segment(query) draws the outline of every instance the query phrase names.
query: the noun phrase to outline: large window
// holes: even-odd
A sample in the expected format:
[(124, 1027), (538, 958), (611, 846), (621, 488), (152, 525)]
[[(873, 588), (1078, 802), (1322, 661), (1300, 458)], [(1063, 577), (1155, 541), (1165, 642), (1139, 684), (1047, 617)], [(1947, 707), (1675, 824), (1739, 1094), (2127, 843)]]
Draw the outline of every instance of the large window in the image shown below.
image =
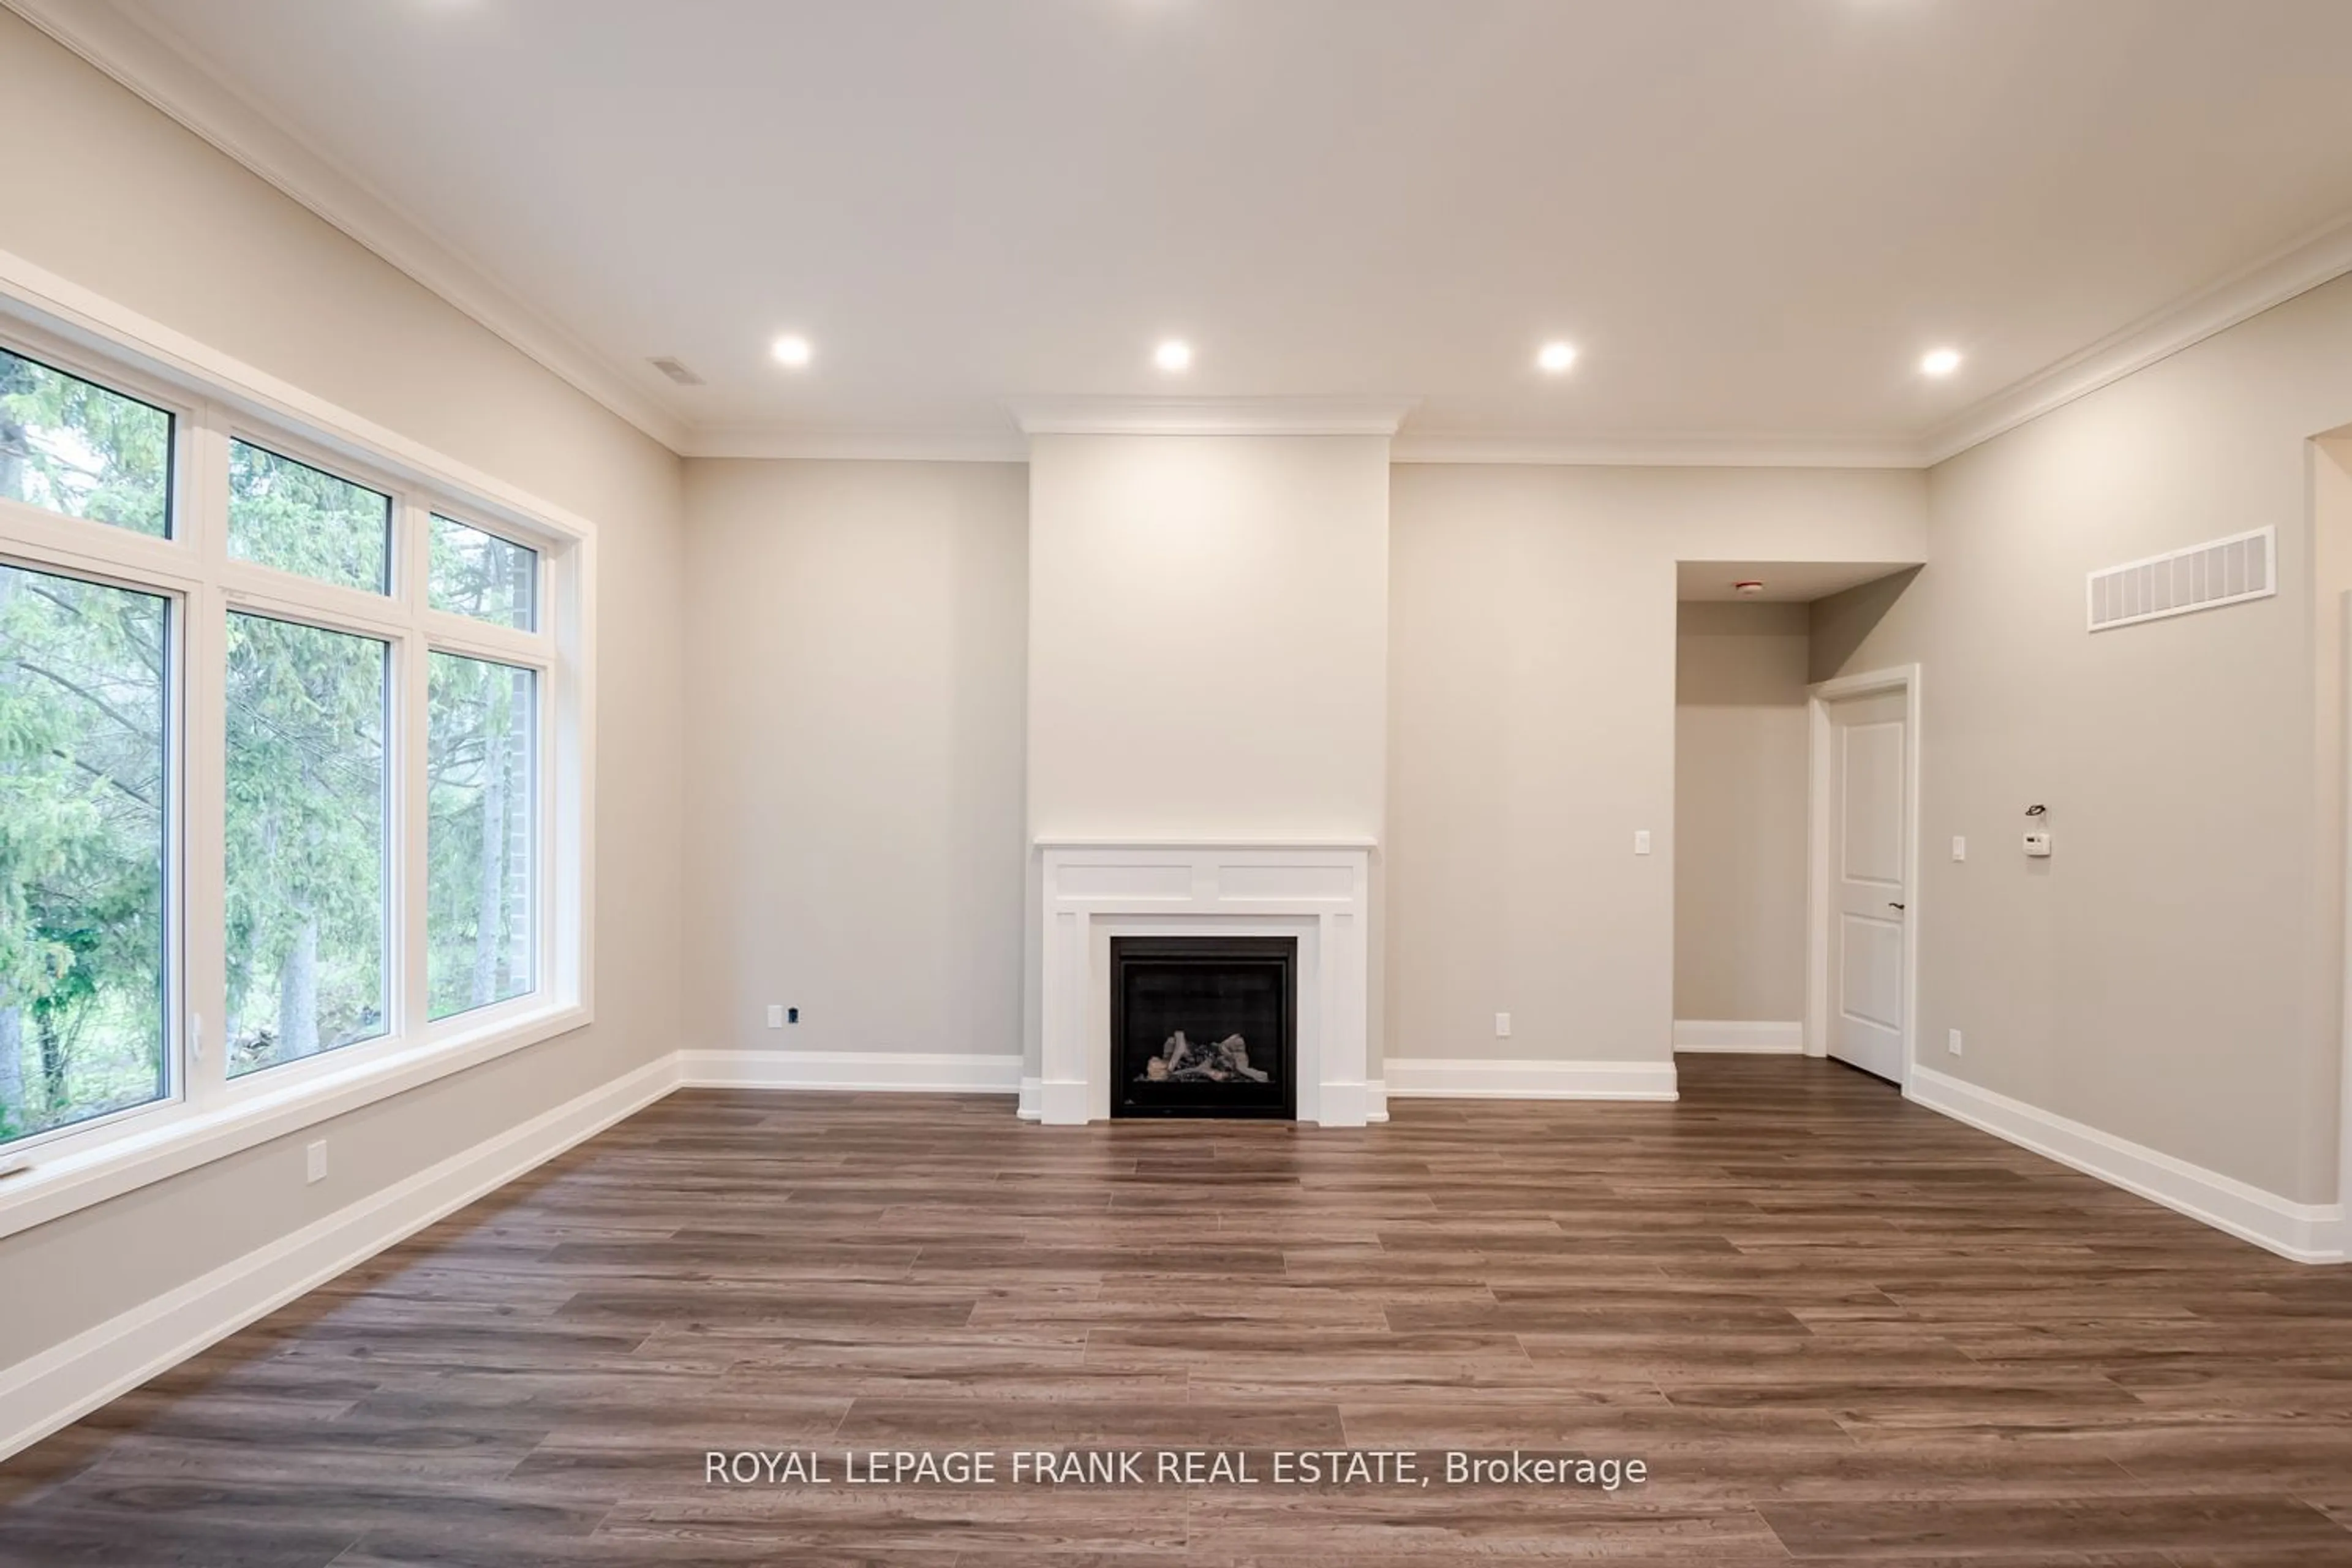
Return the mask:
[[(372, 457), (367, 428), (322, 408), (317, 428), (247, 421), (257, 399), (110, 363), (27, 327), (0, 293), (0, 1170), (182, 1117), (214, 1139), (224, 1117), (282, 1129), (286, 1107), (384, 1079), (376, 1067), (414, 1058), (436, 1072), (577, 1020), (584, 1002), (582, 838), (583, 697), (564, 648), (577, 643), (584, 537), (541, 510), (445, 480), (414, 451)], [(0, 1213), (34, 1182), (0, 1182)]]
[(0, 1142), (22, 1138), (161, 1099), (166, 1092), (164, 927), (170, 782), (167, 764), (168, 606), (163, 597), (0, 563)]

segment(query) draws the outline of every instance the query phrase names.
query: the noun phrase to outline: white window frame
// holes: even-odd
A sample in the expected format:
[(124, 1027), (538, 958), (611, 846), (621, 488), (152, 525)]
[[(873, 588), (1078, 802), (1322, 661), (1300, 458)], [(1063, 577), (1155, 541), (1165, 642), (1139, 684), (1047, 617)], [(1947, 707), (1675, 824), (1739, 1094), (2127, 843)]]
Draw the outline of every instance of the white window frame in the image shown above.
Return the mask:
[[(167, 712), (165, 1095), (155, 1100), (0, 1146), (2, 1237), (569, 1031), (593, 1021), (594, 525), (204, 345), (0, 250), (0, 346), (167, 410), (175, 417), (171, 538), (0, 500), (0, 561), (162, 595), (170, 601)], [(230, 1078), (226, 1075), (224, 774), (226, 616), (243, 610), (378, 638), (389, 644), (386, 1032), (379, 1037)], [(425, 946), (427, 667), (436, 650), (535, 671), (536, 792), (532, 991), (430, 1022)], [(235, 437), (392, 496), (391, 594), (384, 595), (308, 579), (227, 554), (228, 442)], [(436, 512), (538, 552), (535, 630), (526, 632), (429, 607), (430, 516)]]

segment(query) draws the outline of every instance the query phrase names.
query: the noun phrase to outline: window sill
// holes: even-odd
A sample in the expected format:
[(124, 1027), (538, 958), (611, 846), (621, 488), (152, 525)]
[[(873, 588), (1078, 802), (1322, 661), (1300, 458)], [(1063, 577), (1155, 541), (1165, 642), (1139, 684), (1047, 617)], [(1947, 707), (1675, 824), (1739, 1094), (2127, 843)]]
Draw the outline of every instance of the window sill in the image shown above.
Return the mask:
[(155, 1115), (81, 1147), (59, 1146), (52, 1155), (33, 1150), (30, 1168), (0, 1180), (0, 1238), (19, 1233), (583, 1026), (593, 1020), (589, 1007), (558, 1003), (522, 1016), (501, 1018), (419, 1047), (234, 1098), (227, 1103), (195, 1111), (184, 1106), (158, 1108)]

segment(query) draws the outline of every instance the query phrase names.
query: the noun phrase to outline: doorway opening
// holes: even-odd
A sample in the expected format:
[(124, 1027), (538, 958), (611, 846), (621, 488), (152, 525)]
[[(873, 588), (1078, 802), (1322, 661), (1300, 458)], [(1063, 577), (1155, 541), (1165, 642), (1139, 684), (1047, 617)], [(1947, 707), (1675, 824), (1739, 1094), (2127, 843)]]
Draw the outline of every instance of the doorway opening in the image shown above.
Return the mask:
[[(1889, 700), (1902, 710), (1916, 672), (1892, 685), (1847, 674), (1879, 620), (1916, 575), (1918, 566), (1883, 563), (1682, 562), (1679, 566), (1675, 838), (1675, 1048), (1676, 1052), (1829, 1056), (1899, 1084), (1907, 1075), (1910, 994), (1916, 968), (1907, 922), (1915, 904), (1916, 714), (1905, 710), (1886, 727), (1851, 735), (1849, 698)], [(1818, 863), (1828, 840), (1831, 807), (1854, 817), (1856, 858), (1842, 856), (1832, 864), (1864, 875), (1874, 898), (1874, 916), (1857, 903), (1831, 956), (1827, 884)], [(1862, 769), (1835, 804), (1822, 798), (1834, 764)], [(1856, 1020), (1884, 1016), (1889, 1026), (1871, 1032)], [(1891, 742), (1897, 767), (1878, 768)], [(1832, 720), (1830, 750), (1817, 730)]]

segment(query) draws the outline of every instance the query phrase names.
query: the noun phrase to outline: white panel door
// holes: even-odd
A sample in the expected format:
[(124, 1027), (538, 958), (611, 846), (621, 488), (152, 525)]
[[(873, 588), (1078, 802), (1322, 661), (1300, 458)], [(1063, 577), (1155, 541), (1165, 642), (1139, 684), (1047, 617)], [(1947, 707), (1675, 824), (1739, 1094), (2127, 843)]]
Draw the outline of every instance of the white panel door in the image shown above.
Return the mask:
[(1898, 1083), (1905, 1078), (1905, 923), (1911, 898), (1908, 886), (1906, 695), (1898, 689), (1828, 703), (1830, 728), (1830, 901), (1827, 1050), (1831, 1056)]

